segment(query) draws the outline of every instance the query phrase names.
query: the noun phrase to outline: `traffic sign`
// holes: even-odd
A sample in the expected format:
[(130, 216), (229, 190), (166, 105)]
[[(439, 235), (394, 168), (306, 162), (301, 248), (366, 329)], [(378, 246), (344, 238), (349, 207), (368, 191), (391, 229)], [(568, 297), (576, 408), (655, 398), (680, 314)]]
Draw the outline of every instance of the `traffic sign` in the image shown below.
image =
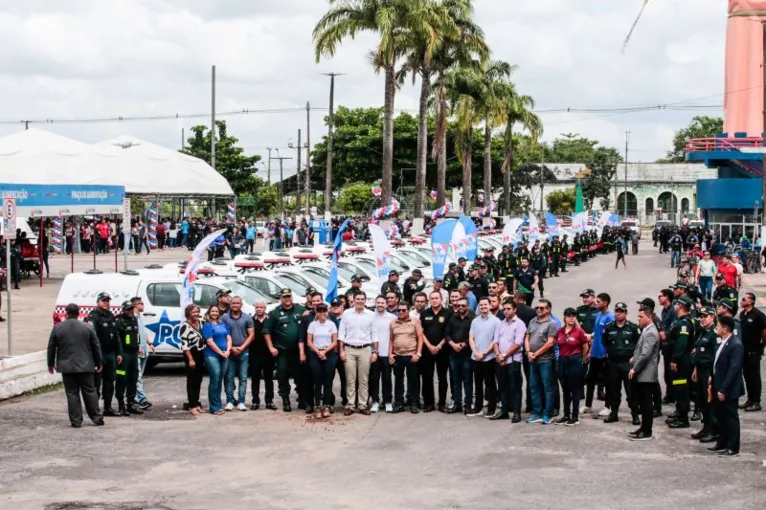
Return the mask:
[[(123, 202), (122, 229), (124, 235), (129, 236), (131, 232), (131, 204), (129, 198), (124, 198)], [(127, 247), (128, 238), (126, 236), (125, 241)]]
[(3, 199), (3, 215), (5, 231), (11, 233), (11, 236), (16, 229), (16, 199), (12, 197), (7, 197)]

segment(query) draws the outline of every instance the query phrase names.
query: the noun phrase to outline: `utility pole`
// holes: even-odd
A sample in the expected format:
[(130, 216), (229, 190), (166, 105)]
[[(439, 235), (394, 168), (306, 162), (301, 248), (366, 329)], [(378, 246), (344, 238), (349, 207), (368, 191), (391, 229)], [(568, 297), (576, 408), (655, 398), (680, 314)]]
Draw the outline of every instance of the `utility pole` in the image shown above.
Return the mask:
[(305, 215), (307, 222), (310, 217), (310, 180), (311, 158), (310, 129), (310, 102), (307, 102), (306, 107), (307, 118), (306, 125), (306, 136), (307, 140), (306, 143), (307, 151), (305, 185), (305, 201), (306, 199)]
[(624, 214), (627, 218), (628, 214), (628, 156), (629, 142), (631, 131), (626, 131), (625, 153), (624, 172)]
[(272, 159), (279, 160), (280, 170), (279, 196), (280, 200), (280, 216), (283, 220), (284, 216), (284, 186), (283, 165), (283, 161), (292, 159), (292, 157), (283, 157), (279, 154), (279, 150), (278, 148), (274, 150), (277, 152), (278, 157)]
[(541, 158), (541, 163), (539, 175), (540, 177), (540, 214), (543, 215), (544, 213), (544, 158), (544, 148)]
[(268, 156), (267, 177), (267, 182), (270, 187), (271, 183), (271, 179), (270, 181), (271, 173), (271, 161), (272, 159), (271, 154), (272, 148), (268, 147), (267, 146)]
[(331, 208), (332, 186), (333, 143), (334, 119), (334, 93), (335, 77), (343, 75), (339, 73), (323, 73), (331, 78), (329, 107), (328, 126), (327, 160), (326, 171), (325, 196), (325, 214), (329, 215)]
[(212, 65), (211, 78), (211, 148), (211, 165), (214, 170), (216, 166), (215, 158), (216, 140), (215, 117), (215, 103), (216, 95), (215, 91), (216, 81), (216, 70), (215, 65)]
[(298, 129), (297, 157), (296, 174), (297, 183), (296, 196), (296, 211), (299, 215), (301, 209), (300, 205), (301, 201), (301, 157), (302, 153), (301, 136), (301, 129)]

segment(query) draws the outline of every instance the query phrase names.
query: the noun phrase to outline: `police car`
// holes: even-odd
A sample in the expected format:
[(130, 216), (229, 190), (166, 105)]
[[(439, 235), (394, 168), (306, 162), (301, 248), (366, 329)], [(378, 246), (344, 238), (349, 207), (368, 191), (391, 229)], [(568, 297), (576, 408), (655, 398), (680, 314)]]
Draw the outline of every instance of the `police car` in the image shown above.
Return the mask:
[[(98, 294), (106, 291), (111, 297), (110, 310), (115, 314), (120, 314), (122, 302), (137, 296), (144, 301), (144, 322), (148, 331), (148, 342), (155, 346), (156, 351), (150, 360), (152, 364), (164, 361), (178, 361), (182, 360), (181, 343), (178, 333), (185, 316), (180, 306), (180, 300), (183, 282), (179, 275), (168, 271), (126, 271), (118, 273), (105, 273), (97, 270), (70, 274), (65, 277), (56, 300), (53, 316), (54, 325), (66, 318), (65, 308), (68, 303), (77, 303), (80, 308), (81, 321), (95, 308)], [(216, 295), (222, 288), (243, 299), (243, 313), (254, 315), (254, 302), (261, 301), (267, 302), (267, 312), (279, 305), (274, 298), (262, 294), (245, 282), (218, 277), (199, 278), (194, 286), (193, 303), (198, 305), (203, 312), (218, 301)]]

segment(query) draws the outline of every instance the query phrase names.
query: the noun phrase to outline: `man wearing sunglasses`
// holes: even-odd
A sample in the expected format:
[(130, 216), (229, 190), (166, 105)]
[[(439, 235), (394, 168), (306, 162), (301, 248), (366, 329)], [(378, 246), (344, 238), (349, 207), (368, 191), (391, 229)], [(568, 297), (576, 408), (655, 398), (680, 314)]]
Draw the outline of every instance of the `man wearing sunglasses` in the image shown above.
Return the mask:
[(446, 411), (450, 414), (462, 412), (466, 413), (471, 409), (473, 398), (473, 376), (471, 355), (471, 350), (469, 346), (469, 333), (472, 321), (474, 316), (468, 305), (467, 299), (460, 297), (455, 306), (454, 311), (447, 321), (447, 326), (445, 330), (445, 338), (450, 347), (449, 370), (451, 377), (450, 386), (453, 405)]
[(751, 293), (745, 293), (741, 300), (741, 312), (739, 318), (741, 338), (744, 345), (745, 353), (743, 364), (743, 373), (747, 394), (747, 399), (743, 407), (746, 412), (754, 412), (761, 411), (761, 395), (762, 391), (761, 370), (761, 361), (766, 343), (766, 315), (755, 307), (755, 296)]
[(391, 337), (389, 347), (389, 361), (393, 368), (395, 380), (394, 389), (394, 414), (404, 411), (404, 380), (406, 371), (407, 389), (407, 400), (410, 406), (411, 413), (418, 413), (418, 408), (420, 392), (420, 378), (417, 364), (420, 359), (423, 345), (423, 333), (419, 321), (413, 321), (410, 317), (409, 304), (405, 301), (401, 301), (397, 309), (398, 314), (397, 319), (390, 324)]
[[(537, 316), (531, 320), (525, 338), (525, 350), (530, 363), (530, 375), (529, 379), (532, 399), (533, 413), (526, 423), (537, 423), (550, 424), (554, 406), (554, 386), (555, 382), (553, 370), (554, 352), (553, 348), (555, 344), (558, 327), (551, 317), (551, 302), (546, 299), (540, 299), (536, 308)], [(545, 401), (545, 406), (543, 410), (543, 397)]]

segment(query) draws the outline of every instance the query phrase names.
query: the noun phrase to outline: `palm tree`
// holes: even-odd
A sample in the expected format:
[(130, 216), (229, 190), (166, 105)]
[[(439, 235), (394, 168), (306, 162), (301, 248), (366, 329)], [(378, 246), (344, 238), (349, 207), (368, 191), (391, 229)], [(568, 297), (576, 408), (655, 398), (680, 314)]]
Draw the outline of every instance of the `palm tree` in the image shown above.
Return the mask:
[(447, 130), (449, 113), (452, 108), (448, 103), (449, 99), (455, 95), (447, 89), (447, 71), (458, 68), (468, 68), (477, 70), (488, 61), (490, 51), (484, 39), (484, 32), (473, 20), (473, 0), (443, 0), (442, 4), (459, 29), (460, 35), (458, 39), (450, 38), (444, 39), (432, 59), (432, 71), (436, 78), (430, 88), (434, 91), (433, 99), (436, 121), (436, 126), (432, 146), (431, 158), (437, 162), (437, 207), (443, 206), (446, 198), (446, 174)]
[(539, 116), (531, 111), (534, 107), (535, 103), (531, 96), (517, 94), (513, 87), (505, 98), (505, 110), (504, 159), (501, 168), (504, 178), (504, 203), (506, 214), (510, 214), (510, 205), (512, 184), (511, 180), (514, 163), (513, 130), (514, 125), (518, 123), (529, 132), (534, 143), (542, 136), (543, 130), (542, 121)]
[(398, 59), (406, 49), (406, 43), (416, 34), (424, 40), (432, 38), (431, 44), (436, 45), (438, 37), (432, 27), (439, 25), (434, 19), (434, 10), (430, 8), (429, 0), (329, 0), (331, 8), (319, 21), (314, 29), (313, 34), (317, 63), (324, 56), (333, 57), (338, 45), (346, 38), (354, 38), (358, 33), (368, 31), (378, 33), (379, 41), (373, 52), (376, 71), (383, 71), (385, 76), (384, 97), (383, 141), (382, 203), (389, 204), (392, 190), (393, 146), (393, 119), (396, 88), (396, 76), (395, 67)]

